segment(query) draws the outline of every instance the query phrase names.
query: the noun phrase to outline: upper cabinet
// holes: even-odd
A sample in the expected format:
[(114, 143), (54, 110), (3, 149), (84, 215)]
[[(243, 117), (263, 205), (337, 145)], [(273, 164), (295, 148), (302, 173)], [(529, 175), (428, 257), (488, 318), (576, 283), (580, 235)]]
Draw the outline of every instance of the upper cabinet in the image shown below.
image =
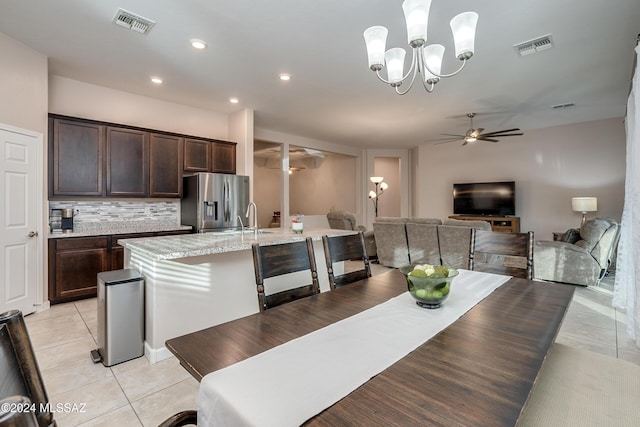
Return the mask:
[(104, 136), (104, 126), (96, 124), (59, 119), (60, 120), (50, 120), (49, 125), (50, 142), (49, 147), (49, 196), (103, 196), (103, 176)]
[(236, 144), (231, 142), (215, 141), (212, 147), (212, 172), (235, 174), (236, 172)]
[(146, 197), (148, 193), (148, 139), (148, 132), (116, 127), (107, 127), (106, 132), (106, 196), (115, 197)]
[(106, 197), (110, 198), (133, 197), (176, 198), (182, 195), (182, 173), (207, 172), (235, 173), (236, 143), (187, 136), (63, 116), (49, 115), (49, 197)]
[(179, 137), (155, 133), (150, 134), (149, 159), (149, 197), (180, 197), (182, 193), (182, 172), (183, 138)]
[(192, 139), (185, 139), (184, 144), (184, 173), (188, 174), (196, 172), (210, 172), (236, 174), (236, 143), (221, 141), (216, 141)]
[(211, 161), (212, 143), (208, 141), (186, 138), (184, 142), (184, 173), (203, 172), (210, 172), (212, 163)]

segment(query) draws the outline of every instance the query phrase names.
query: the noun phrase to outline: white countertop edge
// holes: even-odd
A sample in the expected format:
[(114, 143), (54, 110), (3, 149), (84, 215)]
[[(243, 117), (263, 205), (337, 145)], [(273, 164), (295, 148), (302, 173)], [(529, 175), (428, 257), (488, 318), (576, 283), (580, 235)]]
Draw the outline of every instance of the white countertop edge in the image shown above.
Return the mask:
[(160, 226), (144, 226), (120, 227), (111, 229), (108, 227), (98, 227), (94, 229), (88, 229), (80, 231), (64, 232), (56, 232), (56, 233), (49, 231), (47, 237), (49, 239), (54, 239), (80, 237), (89, 237), (109, 235), (132, 234), (161, 232), (184, 231), (192, 230), (192, 226), (182, 225), (162, 225)]
[(330, 236), (352, 234), (357, 231), (332, 229), (314, 229), (306, 230), (301, 234), (294, 233), (290, 230), (276, 229), (265, 229), (263, 234), (259, 234), (257, 239), (251, 234), (228, 236), (221, 235), (217, 233), (204, 233), (168, 236), (127, 239), (118, 240), (118, 244), (134, 252), (138, 252), (153, 260), (166, 260), (211, 255), (246, 250), (250, 250), (253, 243), (269, 244), (277, 244), (301, 241), (311, 236), (312, 240), (320, 240), (324, 234)]

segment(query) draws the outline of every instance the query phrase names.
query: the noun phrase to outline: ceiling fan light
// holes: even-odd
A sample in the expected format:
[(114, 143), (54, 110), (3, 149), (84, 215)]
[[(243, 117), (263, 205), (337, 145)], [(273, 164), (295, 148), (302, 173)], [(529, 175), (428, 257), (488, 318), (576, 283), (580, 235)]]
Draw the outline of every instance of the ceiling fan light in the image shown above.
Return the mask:
[(403, 71), (406, 52), (403, 48), (392, 48), (387, 51), (385, 55), (385, 60), (387, 67), (388, 79), (391, 84), (398, 83), (402, 82), (403, 76)]
[(384, 65), (386, 42), (388, 31), (384, 26), (373, 26), (364, 31), (364, 37), (367, 48), (368, 62), (370, 69), (377, 71), (381, 69)]
[(429, 13), (431, 4), (431, 0), (405, 0), (402, 5), (405, 17), (408, 41), (411, 47), (418, 47), (423, 45), (427, 39), (427, 33)]
[(439, 76), (441, 73), (441, 68), (445, 47), (439, 44), (435, 44), (424, 47), (424, 60), (426, 65), (424, 72), (424, 81), (427, 82), (435, 80), (435, 81), (439, 80)]
[(476, 29), (478, 17), (478, 14), (474, 12), (465, 12), (456, 16), (449, 22), (453, 33), (455, 48), (455, 54), (458, 59), (468, 59), (473, 55)]

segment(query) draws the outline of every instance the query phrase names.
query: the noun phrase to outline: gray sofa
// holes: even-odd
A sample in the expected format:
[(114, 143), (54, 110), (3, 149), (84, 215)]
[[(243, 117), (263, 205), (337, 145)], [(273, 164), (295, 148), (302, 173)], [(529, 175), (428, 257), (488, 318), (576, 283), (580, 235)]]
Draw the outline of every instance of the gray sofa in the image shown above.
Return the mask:
[(491, 224), (486, 221), (468, 221), (449, 219), (443, 222), (439, 219), (433, 218), (411, 218), (379, 217), (373, 224), (379, 262), (383, 265), (396, 268), (408, 264), (427, 263), (437, 265), (443, 264), (453, 268), (468, 268), (470, 246), (471, 240), (471, 228), (486, 230), (491, 230)]
[(565, 241), (537, 241), (534, 248), (534, 256), (535, 264), (534, 275), (535, 279), (566, 283), (586, 286), (597, 285), (607, 272), (616, 249), (619, 237), (620, 227), (614, 220), (607, 218), (595, 218), (584, 223), (579, 231), (570, 229), (561, 239)]
[(329, 211), (326, 216), (331, 229), (337, 229), (348, 230), (363, 231), (368, 258), (377, 258), (377, 251), (375, 237), (373, 231), (367, 231), (365, 226), (360, 225), (356, 225), (356, 220), (355, 215), (349, 212), (340, 210)]

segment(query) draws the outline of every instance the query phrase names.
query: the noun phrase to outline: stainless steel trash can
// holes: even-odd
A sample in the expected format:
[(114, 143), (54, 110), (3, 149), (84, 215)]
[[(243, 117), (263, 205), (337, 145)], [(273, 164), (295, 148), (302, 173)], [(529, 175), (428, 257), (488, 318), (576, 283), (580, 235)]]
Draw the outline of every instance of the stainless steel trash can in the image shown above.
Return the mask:
[(110, 366), (142, 356), (144, 352), (144, 277), (135, 269), (124, 269), (98, 273), (97, 277), (98, 347), (97, 351), (104, 366)]

